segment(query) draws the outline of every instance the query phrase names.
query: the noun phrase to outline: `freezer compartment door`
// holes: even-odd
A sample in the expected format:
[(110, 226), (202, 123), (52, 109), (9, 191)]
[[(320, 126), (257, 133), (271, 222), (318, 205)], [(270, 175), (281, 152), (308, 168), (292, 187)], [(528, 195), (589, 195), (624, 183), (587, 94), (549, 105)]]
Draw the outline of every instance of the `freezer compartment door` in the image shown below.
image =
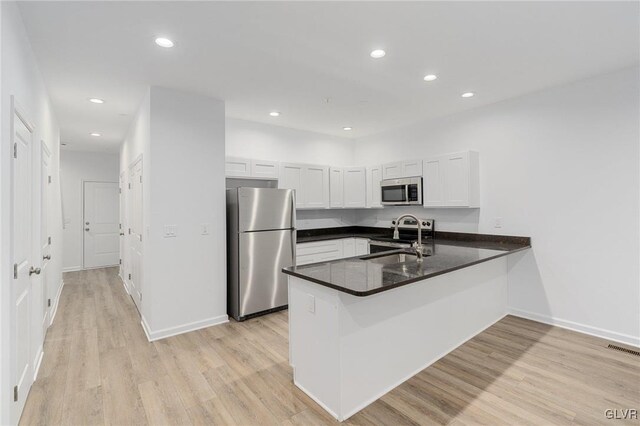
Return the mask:
[(239, 232), (284, 229), (290, 229), (295, 228), (295, 204), (294, 191), (290, 189), (248, 188), (238, 188), (238, 208)]
[(239, 255), (239, 302), (240, 306), (239, 313), (241, 317), (274, 308), (286, 305), (288, 301), (288, 282), (286, 275), (282, 272), (282, 268), (293, 265), (295, 256), (295, 230), (279, 230), (277, 231), (249, 232), (240, 234)]

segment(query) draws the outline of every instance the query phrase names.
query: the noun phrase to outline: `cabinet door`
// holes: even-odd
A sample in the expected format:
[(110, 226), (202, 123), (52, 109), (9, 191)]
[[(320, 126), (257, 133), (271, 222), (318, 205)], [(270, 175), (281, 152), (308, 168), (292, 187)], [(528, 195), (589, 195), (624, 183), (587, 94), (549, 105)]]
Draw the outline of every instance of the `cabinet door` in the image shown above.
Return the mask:
[(302, 188), (305, 208), (329, 208), (329, 168), (325, 166), (306, 166), (304, 171), (303, 184)]
[(422, 160), (412, 160), (410, 161), (404, 161), (402, 165), (402, 177), (411, 177), (422, 176), (423, 172), (423, 167)]
[(369, 249), (368, 240), (363, 238), (355, 238), (355, 250), (356, 254), (354, 255), (359, 256), (369, 254)]
[(424, 160), (423, 187), (423, 203), (424, 207), (438, 207), (445, 206), (444, 191), (444, 178), (443, 180), (444, 157), (435, 157)]
[(352, 168), (344, 168), (344, 207), (349, 208), (357, 208), (366, 207), (366, 169), (362, 167), (356, 167)]
[(225, 161), (225, 175), (228, 177), (249, 177), (251, 174), (251, 160), (243, 158), (235, 157), (227, 157)]
[(382, 167), (378, 165), (379, 166), (371, 166), (367, 168), (367, 180), (366, 184), (367, 194), (366, 207), (373, 208), (382, 207), (381, 200), (381, 196), (380, 183), (382, 179)]
[(398, 178), (402, 177), (403, 173), (403, 162), (395, 162), (393, 163), (388, 163), (383, 165), (383, 179), (387, 179)]
[(273, 161), (259, 160), (251, 160), (251, 177), (255, 178), (270, 179), (277, 179), (279, 175), (279, 171), (278, 162)]
[(278, 184), (279, 188), (294, 189), (296, 196), (296, 207), (299, 208), (304, 207), (305, 203), (304, 196), (306, 192), (301, 189), (303, 188), (304, 166), (298, 164), (284, 163), (280, 163), (280, 176)]
[(469, 156), (467, 152), (461, 153), (449, 154), (444, 157), (444, 191), (445, 205), (454, 207), (459, 206), (469, 206)]
[(355, 238), (345, 238), (347, 239), (343, 239), (343, 257), (351, 257), (356, 256), (356, 253)]
[(344, 207), (344, 173), (342, 168), (335, 168), (333, 166), (330, 170), (330, 208), (340, 208)]

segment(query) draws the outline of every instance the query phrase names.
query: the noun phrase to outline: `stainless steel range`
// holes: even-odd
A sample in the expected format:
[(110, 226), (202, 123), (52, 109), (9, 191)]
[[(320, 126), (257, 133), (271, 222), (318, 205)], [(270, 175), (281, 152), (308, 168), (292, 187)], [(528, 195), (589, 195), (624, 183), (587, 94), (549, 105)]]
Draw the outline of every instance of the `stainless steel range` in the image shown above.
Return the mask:
[[(412, 218), (406, 217), (401, 219), (398, 224), (399, 238), (395, 239), (391, 237), (370, 237), (369, 248), (369, 253), (375, 253), (393, 250), (410, 248), (418, 242), (417, 234), (418, 230), (418, 223)], [(419, 219), (422, 229), (422, 238), (423, 252), (425, 256), (429, 256), (433, 254), (434, 219)], [(393, 220), (391, 229), (394, 229), (397, 221)]]

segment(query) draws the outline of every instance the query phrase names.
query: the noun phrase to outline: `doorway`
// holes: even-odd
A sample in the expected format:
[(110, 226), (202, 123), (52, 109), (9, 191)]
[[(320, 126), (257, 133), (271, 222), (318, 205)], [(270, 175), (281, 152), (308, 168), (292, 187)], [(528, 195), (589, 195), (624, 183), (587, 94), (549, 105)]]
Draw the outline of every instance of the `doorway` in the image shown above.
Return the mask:
[(83, 186), (83, 267), (87, 269), (98, 268), (118, 265), (120, 253), (119, 234), (119, 182), (102, 182), (84, 181)]

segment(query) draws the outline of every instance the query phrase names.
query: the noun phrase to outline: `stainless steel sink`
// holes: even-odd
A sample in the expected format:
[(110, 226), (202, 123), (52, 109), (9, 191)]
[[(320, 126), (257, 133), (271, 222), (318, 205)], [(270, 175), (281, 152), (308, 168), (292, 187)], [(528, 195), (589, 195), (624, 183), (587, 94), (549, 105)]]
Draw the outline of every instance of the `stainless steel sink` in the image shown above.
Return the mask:
[(396, 253), (384, 254), (384, 253), (373, 255), (365, 256), (360, 258), (361, 260), (365, 260), (369, 262), (385, 265), (394, 265), (403, 263), (408, 262), (416, 262), (416, 256), (414, 253), (406, 252), (394, 252)]

